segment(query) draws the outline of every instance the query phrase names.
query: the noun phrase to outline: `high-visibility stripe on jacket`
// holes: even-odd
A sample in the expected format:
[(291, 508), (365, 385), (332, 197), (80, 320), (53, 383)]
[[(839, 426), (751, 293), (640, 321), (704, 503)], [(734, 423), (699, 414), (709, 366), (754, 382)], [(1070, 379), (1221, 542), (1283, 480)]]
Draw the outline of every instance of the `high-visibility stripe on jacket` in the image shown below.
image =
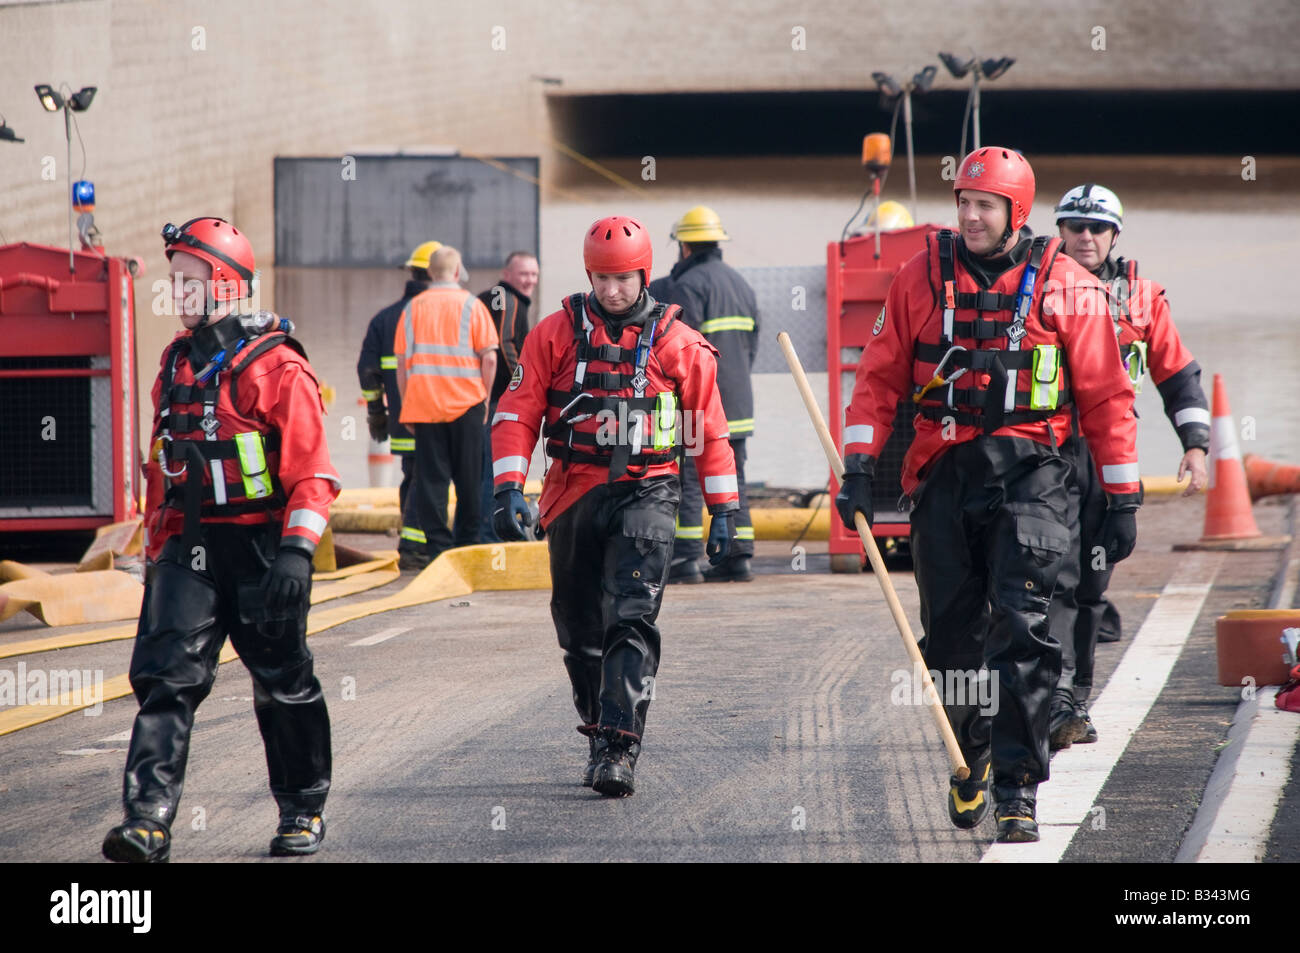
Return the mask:
[(1158, 283), (1139, 276), (1136, 260), (1107, 259), (1097, 273), (1110, 292), (1114, 322), (1122, 357), (1136, 391), (1140, 392), (1143, 378), (1147, 372), (1159, 390), (1166, 415), (1175, 429), (1184, 450), (1199, 448), (1208, 451), (1210, 439), (1210, 408), (1200, 381), (1201, 368), (1182, 342), (1171, 315), (1165, 289)]
[[(717, 390), (715, 352), (702, 336), (669, 314), (658, 320), (661, 331), (656, 337), (645, 368), (645, 394), (672, 392), (682, 420), (686, 451), (694, 456), (706, 504), (713, 512), (738, 508), (738, 484), (721, 401)], [(573, 390), (579, 362), (573, 315), (564, 307), (542, 320), (529, 334), (510, 386), (501, 398), (492, 432), (495, 489), (522, 488), (534, 446), (544, 425), (555, 434), (564, 408), (555, 405), (554, 394)], [(584, 369), (584, 390), (598, 400), (635, 397), (631, 360), (645, 325), (629, 324), (612, 340), (604, 320), (595, 318), (587, 331), (590, 370)], [(593, 487), (611, 479), (610, 465), (586, 461), (587, 452), (568, 463), (553, 463), (546, 475), (539, 506), (542, 524), (547, 525)], [(574, 442), (575, 447), (599, 446), (602, 426), (614, 446), (625, 438), (624, 422), (593, 417), (573, 422), (574, 438), (592, 434), (593, 441)], [(643, 479), (678, 472), (675, 454), (663, 454), (664, 460), (629, 469), (616, 480)]]
[(359, 356), (357, 370), (363, 398), (368, 404), (368, 414), (386, 412), (391, 452), (398, 454), (412, 454), (414, 450), (414, 436), (401, 422), (402, 399), (397, 383), (397, 359), (393, 351), (396, 326), (406, 303), (429, 287), (428, 281), (407, 280), (402, 298), (379, 311), (370, 321)]
[(754, 432), (754, 409), (751, 372), (758, 348), (758, 308), (753, 290), (739, 273), (723, 261), (721, 249), (696, 252), (675, 264), (670, 274), (651, 283), (649, 293), (660, 300), (681, 305), (683, 321), (701, 333), (718, 351), (718, 387), (732, 438), (746, 438)]
[(398, 322), (395, 335), (394, 352), (398, 360), (405, 363), (406, 381), (401, 420), (403, 424), (448, 422), (461, 417), (467, 410), (486, 399), (488, 395), (481, 378), (480, 355), (498, 346), (498, 339), (489, 314), (482, 302), (454, 282), (435, 282), (430, 288), (407, 303)]
[[(152, 389), (155, 434), (146, 466), (146, 553), (155, 560), (167, 539), (184, 531), (185, 518), (181, 496), (190, 479), (203, 481), (201, 522), (248, 524), (282, 522), (281, 546), (296, 546), (312, 554), (329, 521), (329, 507), (342, 485), (329, 457), (323, 419), (324, 409), (315, 375), (307, 359), (286, 343), (261, 349), (254, 338), (235, 355), (228, 370), (217, 376), (216, 402), (211, 402), (211, 416), (216, 422), (210, 442), (202, 420), (209, 415), (208, 388), (198, 383), (187, 355), (189, 333), (179, 334), (163, 353), (162, 367)], [(199, 465), (181, 455), (186, 441), (202, 444), (229, 442), (235, 451)], [(248, 440), (241, 455), (239, 435), (256, 433), (263, 437), (260, 459), (266, 473), (245, 474), (242, 464), (250, 459)], [(272, 494), (254, 498), (269, 484)], [(174, 477), (162, 473), (163, 462)]]
[[(1056, 238), (1043, 257), (1040, 287), (1025, 318), (1019, 351), (1030, 351), (1038, 345), (1058, 346), (1081, 428), (1090, 445), (1105, 489), (1112, 494), (1136, 494), (1139, 489), (1132, 392), (1109, 321), (1097, 319), (1109, 312), (1106, 296), (1096, 279), (1066, 256), (1056, 253)], [(944, 336), (944, 313), (949, 303), (940, 273), (939, 243), (933, 234), (927, 238), (927, 247), (906, 263), (890, 285), (884, 310), (860, 359), (852, 401), (845, 414), (844, 453), (878, 457), (891, 433), (899, 400), (920, 392), (933, 378), (934, 365), (921, 357), (935, 354)], [(962, 422), (956, 412), (945, 420), (916, 415), (916, 435), (903, 463), (902, 488), (911, 494), (940, 455), (954, 445), (987, 436), (1015, 436), (1059, 446), (1072, 432), (1071, 407), (1063, 406), (1043, 419), (1012, 422), (986, 433), (984, 427)], [(995, 307), (1017, 293), (1028, 262), (1027, 258), (998, 276), (988, 288), (982, 288), (959, 258), (955, 262), (955, 294)], [(969, 307), (954, 309), (952, 320), (970, 329), (970, 339), (951, 335), (956, 342), (978, 351), (1010, 348), (1009, 328)], [(989, 391), (991, 375), (983, 370), (970, 370), (960, 381), (963, 387)], [(1009, 372), (1007, 393), (1022, 393), (1033, 371), (1028, 369)], [(977, 337), (990, 328), (1001, 329), (994, 337)], [(948, 387), (930, 391), (937, 398)]]

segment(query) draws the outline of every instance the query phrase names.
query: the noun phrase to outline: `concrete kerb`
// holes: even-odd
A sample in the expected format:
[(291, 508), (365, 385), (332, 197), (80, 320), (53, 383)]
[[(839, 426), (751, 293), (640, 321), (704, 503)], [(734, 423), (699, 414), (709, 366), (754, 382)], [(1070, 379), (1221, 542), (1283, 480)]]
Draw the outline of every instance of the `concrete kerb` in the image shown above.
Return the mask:
[[(469, 546), (444, 552), (397, 593), (377, 599), (310, 612), (308, 619), (308, 636), (353, 620), (395, 609), (401, 609), (485, 590), (514, 590), (550, 588), (549, 559), (545, 542), (529, 542)], [(8, 734), (89, 707), (93, 704), (72, 698), (72, 693), (66, 693), (47, 704), (24, 705), (0, 713), (0, 735)], [(123, 674), (105, 680), (96, 704), (132, 695), (128, 676)], [(227, 643), (218, 660), (223, 664), (238, 658), (233, 647)]]
[[(1300, 716), (1274, 708), (1277, 687), (1265, 687), (1239, 702), (1224, 748), (1216, 761), (1199, 808), (1174, 861), (1178, 863), (1213, 862), (1260, 862), (1280, 798), (1288, 782), (1291, 761), (1300, 736)], [(1291, 498), (1288, 516), (1292, 539), (1281, 558), (1268, 609), (1290, 609), (1295, 598), (1300, 570), (1300, 540), (1297, 536), (1300, 497)]]

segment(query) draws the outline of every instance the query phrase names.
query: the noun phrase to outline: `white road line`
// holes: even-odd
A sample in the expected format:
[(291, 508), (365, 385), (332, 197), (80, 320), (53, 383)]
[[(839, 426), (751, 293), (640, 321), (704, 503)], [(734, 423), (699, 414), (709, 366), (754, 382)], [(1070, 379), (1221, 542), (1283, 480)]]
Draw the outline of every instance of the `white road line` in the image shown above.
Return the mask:
[(394, 627), (379, 632), (348, 644), (351, 646), (369, 646), (381, 643), (411, 630), (411, 627)]
[(1193, 858), (1180, 853), (1176, 860), (1219, 863), (1254, 863), (1263, 861), (1275, 813), (1290, 775), (1291, 757), (1300, 738), (1300, 719), (1296, 713), (1276, 708), (1274, 701), (1278, 688), (1274, 686), (1260, 689), (1253, 700), (1253, 708), (1243, 704), (1228, 738), (1238, 750), (1227, 793), (1219, 805), (1204, 842)]
[(124, 748), (84, 748), (80, 749), (64, 750), (56, 752), (61, 755), (74, 756), (83, 756), (107, 753), (126, 753), (130, 749)]
[(126, 730), (97, 740), (100, 743), (104, 743), (120, 741), (130, 741), (132, 733), (131, 728)]
[(1095, 802), (1110, 774), (1160, 694), (1198, 616), (1224, 558), (1224, 553), (1197, 553), (1186, 560), (1165, 587), (1095, 704), (1089, 708), (1100, 738), (1096, 744), (1074, 746), (1057, 754), (1052, 763), (1052, 779), (1039, 787), (1038, 814), (1040, 841), (1032, 844), (991, 845), (981, 862), (998, 863), (1058, 863), (1080, 828), (1104, 822), (1104, 813), (1094, 813)]

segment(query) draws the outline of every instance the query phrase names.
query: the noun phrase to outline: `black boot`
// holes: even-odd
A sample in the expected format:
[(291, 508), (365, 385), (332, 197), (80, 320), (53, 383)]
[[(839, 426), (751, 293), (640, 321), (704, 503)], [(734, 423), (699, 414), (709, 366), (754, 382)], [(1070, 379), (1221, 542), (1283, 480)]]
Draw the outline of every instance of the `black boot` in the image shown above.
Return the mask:
[(640, 752), (639, 738), (631, 733), (606, 728), (602, 730), (602, 735), (607, 744), (601, 754), (593, 776), (592, 788), (602, 795), (614, 797), (626, 797), (634, 794), (634, 768)]
[(313, 854), (318, 850), (325, 836), (325, 823), (319, 814), (310, 815), (282, 814), (277, 831), (270, 844), (270, 856), (293, 856)]
[(750, 557), (746, 555), (725, 560), (719, 565), (703, 571), (702, 578), (707, 582), (752, 582), (755, 576), (750, 568)]
[(597, 724), (577, 726), (578, 732), (587, 736), (589, 741), (589, 759), (583, 773), (582, 780), (582, 787), (592, 787), (597, 767), (608, 742), (599, 732)]
[(968, 762), (970, 777), (964, 781), (959, 781), (956, 776), (950, 777), (950, 789), (948, 797), (948, 808), (950, 819), (955, 826), (962, 829), (971, 829), (977, 826), (987, 814), (989, 802), (990, 758), (987, 753), (980, 758)]
[(1076, 712), (1072, 695), (1059, 692), (1053, 697), (1049, 718), (1049, 751), (1063, 750), (1082, 738), (1085, 732), (1085, 722)]
[(165, 863), (169, 861), (170, 845), (170, 834), (168, 828), (157, 821), (139, 818), (127, 818), (124, 823), (110, 830), (106, 836), (102, 846), (102, 853), (109, 860), (120, 863)]
[(700, 584), (704, 582), (705, 578), (696, 559), (682, 558), (673, 561), (670, 565), (670, 570), (667, 583), (674, 584)]
[(1076, 716), (1081, 720), (1082, 724), (1080, 737), (1076, 739), (1075, 743), (1082, 744), (1096, 743), (1099, 737), (1085, 704), (1081, 702), (1076, 702), (1075, 709)]
[(1037, 842), (1039, 838), (1036, 816), (1036, 785), (1017, 787), (1004, 786), (994, 784), (993, 789), (998, 843), (1016, 843)]

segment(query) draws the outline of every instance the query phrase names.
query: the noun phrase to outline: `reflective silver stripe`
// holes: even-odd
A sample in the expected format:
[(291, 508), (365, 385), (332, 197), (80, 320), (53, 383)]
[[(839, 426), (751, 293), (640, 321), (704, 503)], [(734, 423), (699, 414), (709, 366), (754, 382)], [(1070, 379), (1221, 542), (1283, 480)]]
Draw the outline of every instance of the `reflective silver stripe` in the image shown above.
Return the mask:
[(1174, 426), (1178, 427), (1188, 423), (1197, 423), (1209, 426), (1211, 423), (1210, 411), (1200, 408), (1186, 408), (1176, 412), (1174, 416)]
[(408, 369), (410, 375), (465, 377), (479, 377), (481, 372), (479, 367), (444, 366), (436, 365), (414, 365)]
[(494, 478), (506, 473), (519, 472), (526, 475), (529, 465), (529, 460), (522, 456), (510, 456), (496, 460), (493, 465), (493, 474)]
[(497, 412), (494, 416), (492, 422), (493, 425), (502, 421), (518, 421), (519, 418), (517, 414), (502, 412)]
[(415, 341), (413, 325), (413, 317), (410, 302), (403, 309), (400, 320), (404, 319), (405, 323), (406, 349), (406, 353), (403, 357), (403, 360), (409, 361), (411, 355), (414, 353)]
[(874, 439), (874, 427), (871, 425), (853, 425), (844, 427), (843, 438), (844, 444), (854, 443), (871, 444)]
[(305, 509), (298, 509), (291, 512), (285, 526), (285, 531), (300, 527), (306, 528), (319, 537), (326, 529), (327, 521), (323, 516), (313, 511)]
[(473, 295), (467, 293), (463, 304), (457, 344), (463, 346), (471, 353), (474, 351), (470, 347), (470, 326), (474, 303), (479, 300)]
[(341, 489), (343, 487), (340, 479), (332, 474), (316, 473), (312, 477), (327, 480), (337, 488)]
[(228, 501), (225, 482), (224, 468), (221, 460), (210, 460), (210, 467), (213, 483), (214, 502), (218, 505), (225, 505)]
[(734, 474), (721, 476), (710, 476), (705, 478), (704, 487), (704, 492), (708, 494), (720, 494), (732, 492), (737, 492), (737, 478)]
[(1137, 482), (1139, 478), (1139, 463), (1135, 463), (1104, 465), (1101, 469), (1101, 476), (1105, 483), (1119, 484)]
[(458, 345), (424, 344), (415, 344), (414, 354), (428, 354), (444, 356), (454, 356), (477, 357), (476, 352), (470, 347)]

